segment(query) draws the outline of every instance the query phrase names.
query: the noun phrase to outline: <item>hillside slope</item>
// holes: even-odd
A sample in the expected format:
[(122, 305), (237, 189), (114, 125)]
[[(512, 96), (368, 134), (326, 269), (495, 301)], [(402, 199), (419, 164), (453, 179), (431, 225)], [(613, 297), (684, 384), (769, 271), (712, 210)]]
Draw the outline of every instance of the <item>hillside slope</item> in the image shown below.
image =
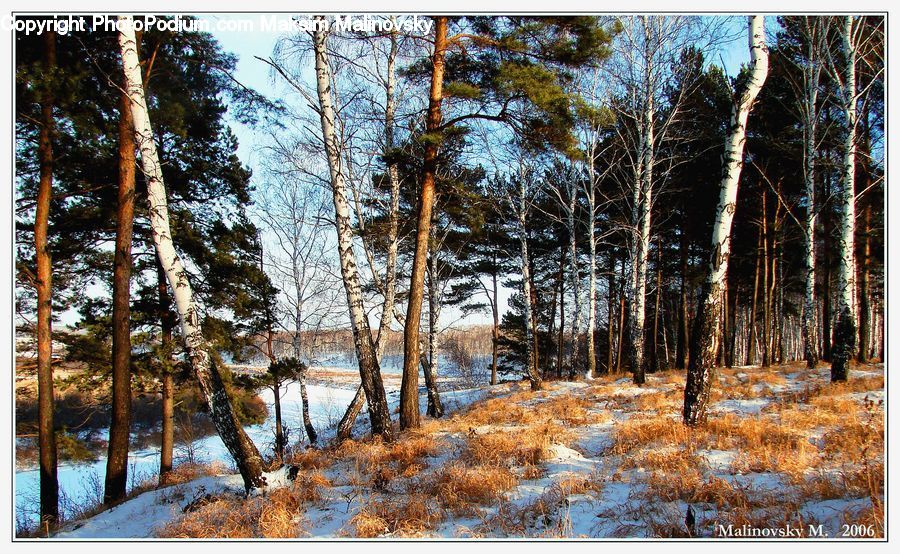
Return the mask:
[(292, 462), (296, 469), (282, 468), (268, 475), (269, 490), (244, 499), (239, 475), (209, 475), (139, 495), (120, 506), (65, 528), (59, 538), (148, 537), (649, 537), (739, 535), (755, 528), (767, 536), (883, 536), (884, 488), (884, 366), (862, 366), (845, 384), (830, 385), (826, 367), (811, 371), (796, 365), (777, 368), (739, 368), (719, 371), (709, 423), (693, 430), (679, 423), (684, 376), (674, 371), (649, 375), (647, 385), (638, 389), (626, 377), (616, 376), (585, 382), (551, 382), (544, 391), (530, 392), (525, 384), (514, 383), (468, 392), (457, 411), (442, 420), (426, 420), (422, 428), (388, 445), (368, 439), (301, 453)]

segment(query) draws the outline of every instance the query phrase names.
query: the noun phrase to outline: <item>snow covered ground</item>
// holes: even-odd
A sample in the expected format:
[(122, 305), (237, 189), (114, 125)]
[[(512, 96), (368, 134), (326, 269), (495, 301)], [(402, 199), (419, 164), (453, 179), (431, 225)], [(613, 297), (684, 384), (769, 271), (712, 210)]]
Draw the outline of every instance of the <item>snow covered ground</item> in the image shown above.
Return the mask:
[[(532, 392), (519, 383), (446, 393), (444, 400), (452, 415), (440, 421), (426, 420), (423, 430), (403, 435), (392, 446), (366, 440), (306, 453), (298, 458), (299, 476), (292, 484), (283, 469), (268, 475), (270, 485), (257, 500), (243, 500), (239, 475), (210, 476), (142, 494), (116, 508), (67, 526), (58, 536), (66, 538), (193, 536), (399, 537), (404, 536), (474, 537), (619, 537), (714, 536), (748, 527), (774, 533), (783, 528), (807, 536), (819, 532), (839, 538), (853, 522), (877, 535), (883, 528), (883, 443), (883, 365), (852, 372), (848, 385), (829, 385), (827, 368), (743, 368), (722, 371), (715, 387), (709, 425), (693, 431), (682, 426), (678, 417), (684, 377), (675, 371), (649, 375), (646, 387), (633, 387), (626, 378), (549, 383), (544, 391)], [(318, 427), (334, 419), (353, 394), (318, 389), (314, 392)], [(271, 518), (287, 509), (288, 522), (273, 528)], [(287, 491), (293, 502), (275, 501), (278, 491)], [(240, 516), (218, 519), (236, 509)], [(290, 412), (289, 420), (300, 421), (298, 412)], [(865, 488), (874, 479), (882, 488)], [(253, 439), (262, 440), (262, 428)]]

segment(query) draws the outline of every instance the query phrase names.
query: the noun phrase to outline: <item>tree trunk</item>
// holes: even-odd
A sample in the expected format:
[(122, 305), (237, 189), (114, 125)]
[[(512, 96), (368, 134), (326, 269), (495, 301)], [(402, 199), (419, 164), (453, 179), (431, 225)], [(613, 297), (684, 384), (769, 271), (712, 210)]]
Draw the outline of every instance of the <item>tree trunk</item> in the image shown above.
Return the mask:
[(593, 189), (588, 195), (588, 209), (589, 219), (588, 223), (589, 259), (588, 321), (587, 326), (587, 363), (586, 376), (597, 377), (596, 358), (595, 335), (597, 305), (596, 296), (596, 290), (597, 258), (594, 217), (595, 205)]
[(649, 366), (651, 372), (655, 372), (659, 370), (659, 347), (658, 343), (659, 329), (659, 323), (661, 300), (660, 296), (661, 292), (661, 246), (658, 241), (657, 251), (656, 284), (656, 295), (654, 309), (653, 332), (652, 349)]
[(771, 303), (769, 281), (769, 244), (768, 235), (767, 194), (763, 189), (761, 209), (761, 225), (763, 257), (762, 269), (763, 283), (763, 313), (762, 348), (762, 360), (761, 367), (765, 368), (770, 365), (770, 307)]
[(438, 351), (438, 329), (441, 306), (439, 296), (439, 282), (436, 251), (431, 249), (428, 271), (429, 313), (428, 354), (427, 364), (423, 364), (423, 373), (426, 381), (427, 399), (427, 415), (433, 418), (439, 418), (443, 416), (444, 412), (440, 397), (437, 381)]
[(871, 311), (872, 309), (869, 298), (870, 290), (869, 283), (870, 279), (869, 272), (869, 264), (871, 253), (871, 203), (867, 201), (864, 211), (863, 245), (860, 263), (859, 310), (860, 317), (857, 362), (866, 363), (869, 359)]
[[(390, 204), (391, 208), (388, 219), (388, 242), (384, 284), (384, 297), (376, 344), (376, 358), (380, 364), (383, 356), (385, 340), (383, 338), (390, 327), (390, 323), (394, 316), (394, 307), (396, 295), (396, 267), (398, 248), (398, 221), (400, 190), (399, 168), (395, 162), (388, 165), (388, 175), (391, 186)], [(385, 105), (385, 148), (384, 153), (386, 157), (391, 154), (394, 147), (394, 127), (396, 107), (395, 89), (396, 83), (396, 59), (399, 53), (399, 46), (396, 31), (390, 34), (391, 46), (387, 60), (386, 96)], [(339, 442), (350, 438), (354, 424), (365, 403), (365, 395), (361, 384), (339, 423), (336, 436)]]
[(743, 163), (747, 119), (755, 99), (762, 87), (768, 72), (768, 53), (765, 41), (764, 16), (750, 16), (748, 24), (749, 46), (751, 54), (749, 78), (735, 96), (732, 116), (725, 148), (723, 177), (720, 186), (720, 196), (714, 221), (707, 278), (704, 284), (691, 338), (690, 359), (684, 398), (683, 420), (686, 425), (695, 425), (705, 420), (714, 372), (713, 365), (721, 336), (721, 324), (723, 285), (726, 279), (731, 243), (731, 228), (735, 211), (739, 179)]
[(627, 287), (625, 284), (625, 263), (623, 258), (620, 267), (620, 286), (618, 318), (618, 331), (617, 350), (616, 365), (615, 370), (618, 373), (622, 365), (623, 357), (625, 354), (625, 347), (624, 343), (625, 339), (626, 294)]
[(531, 272), (526, 228), (527, 210), (525, 187), (526, 175), (519, 173), (519, 192), (518, 225), (520, 248), (523, 295), (525, 306), (525, 331), (526, 353), (525, 373), (530, 382), (531, 390), (540, 390), (542, 386), (542, 380), (536, 366), (536, 353), (534, 349), (534, 338), (536, 331), (533, 326), (533, 310)]
[(848, 363), (855, 352), (857, 333), (857, 323), (854, 303), (855, 285), (854, 239), (855, 227), (855, 182), (856, 130), (857, 117), (856, 106), (857, 97), (855, 80), (856, 51), (852, 41), (854, 27), (853, 16), (845, 16), (841, 39), (841, 47), (844, 63), (841, 88), (841, 101), (846, 123), (842, 169), (843, 175), (840, 189), (836, 198), (839, 207), (837, 251), (839, 255), (838, 266), (836, 318), (832, 343), (832, 357), (831, 382), (846, 381), (849, 373)]
[[(341, 272), (347, 298), (351, 324), (361, 377), (362, 384), (368, 404), (372, 433), (390, 441), (394, 437), (376, 351), (367, 316), (364, 309), (358, 268), (353, 248), (353, 234), (342, 166), (342, 159), (335, 126), (336, 116), (331, 99), (331, 76), (326, 48), (327, 31), (321, 26), (314, 32), (315, 63), (320, 117), (324, 144), (327, 155), (332, 188)], [(317, 16), (317, 21), (324, 21), (323, 16)]]
[(336, 435), (338, 443), (350, 438), (352, 434), (352, 427), (358, 415), (361, 411), (366, 402), (366, 398), (363, 388), (361, 384), (357, 389), (355, 395), (338, 424)]
[(112, 400), (104, 494), (104, 504), (113, 505), (122, 501), (126, 494), (130, 429), (131, 393), (130, 289), (132, 232), (134, 212), (135, 176), (135, 147), (130, 106), (128, 96), (122, 93), (120, 97), (118, 198), (113, 282)]
[(763, 233), (762, 227), (760, 227), (758, 237), (758, 243), (756, 253), (756, 260), (754, 278), (754, 284), (750, 315), (749, 327), (748, 344), (745, 361), (745, 365), (749, 365), (756, 360), (755, 352), (756, 350), (756, 325), (758, 302), (759, 282)]
[(499, 328), (498, 289), (498, 284), (496, 262), (496, 254), (495, 252), (492, 274), (492, 284), (493, 296), (491, 304), (492, 316), (492, 351), (491, 374), (491, 385), (497, 385), (498, 356), (499, 336)]
[(802, 102), (804, 118), (803, 132), (804, 150), (803, 158), (804, 181), (807, 205), (804, 221), (805, 245), (805, 293), (802, 314), (802, 333), (805, 359), (809, 368), (814, 368), (818, 362), (818, 347), (816, 318), (815, 275), (815, 252), (816, 202), (815, 165), (817, 114), (816, 108), (819, 85), (820, 66), (816, 56), (815, 42), (810, 36), (808, 62), (804, 69), (805, 90)]
[(306, 385), (306, 370), (304, 369), (298, 381), (302, 403), (302, 415), (305, 431), (308, 439), (311, 445), (315, 445), (317, 442), (317, 434), (311, 420), (309, 409), (309, 402)]
[(442, 120), (441, 105), (443, 96), (444, 62), (447, 46), (447, 17), (434, 17), (434, 51), (432, 61), (432, 72), (425, 132), (428, 137), (424, 154), (415, 251), (410, 281), (409, 295), (404, 332), (404, 363), (400, 394), (400, 429), (419, 427), (420, 420), (418, 396), (419, 349), (419, 331), (424, 293), (424, 283), (431, 223), (439, 145), (439, 129)]
[[(41, 118), (39, 136), (38, 155), (40, 167), (34, 231), (36, 267), (37, 321), (37, 361), (39, 425), (38, 429), (40, 468), (40, 504), (41, 522), (48, 531), (56, 526), (59, 518), (58, 497), (57, 454), (53, 412), (54, 408), (54, 391), (52, 361), (52, 275), (51, 256), (48, 240), (49, 216), (52, 193), (54, 164), (52, 138), (55, 128), (53, 109), (55, 100), (50, 84), (45, 82), (41, 97)], [(56, 32), (49, 31), (44, 34), (44, 66), (48, 79), (56, 64)]]
[(680, 252), (681, 256), (680, 267), (680, 283), (676, 346), (676, 358), (675, 365), (676, 369), (684, 369), (686, 365), (688, 330), (687, 295), (687, 284), (686, 286), (688, 264), (686, 230), (682, 227), (680, 241)]
[(829, 211), (823, 212), (823, 251), (824, 263), (822, 295), (822, 359), (827, 362), (831, 362), (831, 346), (833, 313), (832, 276), (832, 268), (833, 258), (831, 250), (833, 248), (832, 235), (833, 231), (832, 222)]
[(175, 326), (172, 316), (170, 299), (166, 283), (166, 276), (161, 264), (157, 258), (156, 264), (161, 331), (160, 335), (162, 363), (162, 413), (159, 481), (160, 485), (168, 484), (168, 479), (173, 468), (174, 438), (174, 398), (175, 390), (172, 363), (173, 346), (172, 333)]
[(580, 297), (580, 282), (577, 259), (577, 238), (575, 222), (575, 214), (577, 199), (577, 185), (570, 183), (570, 203), (567, 214), (567, 219), (569, 238), (570, 272), (570, 285), (572, 289), (573, 301), (571, 320), (571, 353), (569, 371), (569, 377), (572, 378), (577, 370), (579, 359), (580, 312), (581, 308)]
[(565, 246), (561, 243), (560, 248), (559, 270), (560, 322), (558, 333), (557, 368), (557, 378), (562, 379), (563, 373), (563, 365), (565, 346), (565, 292), (564, 288), (565, 266), (566, 255), (565, 254)]
[(644, 350), (644, 330), (646, 299), (646, 284), (649, 252), (653, 195), (653, 175), (655, 159), (655, 93), (652, 80), (651, 30), (645, 20), (646, 45), (644, 87), (644, 109), (641, 120), (642, 130), (641, 135), (643, 142), (640, 153), (641, 157), (640, 200), (638, 204), (638, 218), (634, 223), (637, 231), (636, 246), (632, 262), (634, 290), (630, 314), (629, 364), (633, 372), (633, 382), (638, 385), (645, 383)]
[(615, 323), (615, 272), (614, 261), (611, 260), (610, 268), (607, 275), (607, 309), (608, 313), (607, 322), (607, 359), (606, 368), (607, 374), (612, 374), (614, 370), (615, 356), (615, 351), (614, 347), (615, 335), (614, 331)]
[(199, 313), (195, 304), (186, 271), (174, 247), (171, 231), (163, 176), (148, 114), (132, 20), (131, 16), (120, 16), (119, 42), (128, 94), (131, 101), (135, 138), (141, 152), (141, 161), (147, 184), (151, 227), (157, 253), (175, 297), (188, 354), (201, 391), (208, 405), (211, 418), (224, 444), (234, 458), (242, 476), (246, 490), (267, 485), (263, 473), (264, 463), (257, 449), (247, 435), (234, 412), (219, 373), (209, 355), (200, 327)]

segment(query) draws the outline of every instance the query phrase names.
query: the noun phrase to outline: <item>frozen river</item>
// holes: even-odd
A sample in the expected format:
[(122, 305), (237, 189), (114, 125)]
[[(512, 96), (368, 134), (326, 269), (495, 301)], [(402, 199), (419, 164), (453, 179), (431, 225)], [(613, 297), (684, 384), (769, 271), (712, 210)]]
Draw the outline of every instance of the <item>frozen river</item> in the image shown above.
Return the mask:
[[(101, 495), (105, 476), (105, 456), (95, 462), (80, 464), (60, 464), (58, 471), (60, 490), (60, 506), (64, 513), (72, 506), (84, 505), (86, 501), (97, 500), (97, 495)], [(326, 428), (338, 421), (355, 394), (355, 390), (317, 385), (307, 385), (311, 420), (324, 439), (329, 438)], [(39, 471), (34, 469), (15, 472), (16, 517), (18, 523), (35, 524), (38, 520)], [(132, 452), (129, 457), (129, 483), (137, 483), (147, 478), (154, 478), (158, 474), (159, 450), (155, 448)], [(274, 423), (273, 392), (264, 388), (259, 394), (269, 407), (269, 417), (265, 423), (246, 427), (248, 434), (262, 452), (270, 454), (274, 438)], [(302, 429), (302, 417), (299, 388), (298, 384), (289, 384), (282, 394), (282, 413), (284, 425), (294, 430), (292, 439), (297, 436), (296, 430)], [(203, 462), (221, 461), (231, 466), (231, 458), (218, 436), (214, 434), (199, 440), (195, 446), (195, 455)], [(176, 459), (179, 447), (176, 445)]]

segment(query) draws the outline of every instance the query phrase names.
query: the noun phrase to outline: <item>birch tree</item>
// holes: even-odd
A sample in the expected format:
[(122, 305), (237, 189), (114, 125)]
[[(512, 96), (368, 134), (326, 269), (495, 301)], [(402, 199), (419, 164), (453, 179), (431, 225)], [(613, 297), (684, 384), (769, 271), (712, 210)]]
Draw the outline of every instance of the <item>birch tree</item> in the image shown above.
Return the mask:
[(588, 279), (587, 363), (586, 376), (591, 377), (596, 376), (597, 370), (596, 365), (595, 338), (597, 315), (598, 242), (606, 235), (597, 233), (597, 220), (600, 215), (602, 198), (599, 191), (602, 181), (606, 176), (606, 172), (598, 169), (598, 163), (602, 157), (608, 155), (603, 146), (601, 131), (612, 122), (611, 112), (602, 104), (601, 73), (596, 70), (587, 78), (582, 96), (585, 102), (579, 111), (581, 122), (581, 139), (584, 156), (584, 163), (587, 178), (580, 180), (586, 202), (585, 219), (587, 240), (589, 248)]
[[(584, 188), (580, 182), (582, 175), (577, 165), (573, 162), (569, 162), (563, 171), (561, 182), (547, 182), (547, 190), (562, 212), (562, 217), (555, 217), (565, 226), (567, 239), (567, 254), (569, 265), (568, 277), (572, 296), (572, 301), (570, 318), (571, 324), (571, 351), (569, 359), (569, 378), (574, 377), (579, 361), (580, 339), (580, 324), (582, 315), (581, 294), (581, 278), (579, 270), (578, 241), (579, 226), (578, 224), (579, 200), (584, 194)], [(558, 371), (562, 371), (561, 366)]]
[(857, 147), (858, 104), (868, 91), (875, 79), (866, 87), (857, 87), (857, 65), (861, 50), (867, 43), (865, 20), (849, 15), (835, 20), (836, 43), (828, 47), (828, 70), (837, 87), (836, 95), (843, 117), (843, 147), (841, 167), (841, 177), (836, 194), (838, 213), (836, 225), (838, 262), (837, 266), (837, 301), (831, 353), (832, 357), (831, 378), (833, 382), (846, 381), (848, 377), (848, 363), (856, 351), (857, 330), (855, 238), (856, 200), (855, 180)]
[(719, 39), (720, 29), (715, 23), (706, 23), (699, 18), (690, 16), (644, 16), (622, 18), (617, 50), (607, 74), (619, 99), (612, 107), (622, 124), (616, 126), (621, 140), (627, 148), (626, 169), (619, 178), (630, 221), (626, 227), (629, 275), (625, 286), (629, 315), (625, 357), (633, 373), (634, 383), (644, 383), (644, 348), (647, 276), (654, 204), (676, 160), (659, 156), (660, 144), (674, 139), (670, 132), (673, 123), (686, 115), (682, 113), (684, 99), (693, 89), (693, 83), (687, 83), (673, 96), (666, 95), (666, 85), (682, 70), (680, 57), (684, 49), (690, 46), (706, 49), (713, 48)]
[(802, 36), (806, 43), (801, 70), (801, 80), (795, 87), (798, 94), (797, 104), (801, 118), (803, 147), (803, 175), (807, 207), (804, 220), (803, 230), (805, 238), (805, 260), (806, 264), (804, 298), (802, 318), (802, 334), (805, 356), (808, 368), (814, 368), (818, 361), (818, 339), (816, 319), (817, 307), (815, 291), (816, 278), (815, 267), (816, 254), (815, 249), (815, 232), (817, 211), (816, 198), (816, 174), (817, 128), (820, 112), (818, 97), (823, 63), (822, 59), (827, 30), (824, 19), (820, 17), (803, 16), (800, 23)]
[(343, 160), (338, 139), (336, 125), (336, 114), (331, 95), (332, 79), (327, 49), (328, 25), (324, 17), (316, 16), (317, 25), (312, 34), (315, 59), (316, 88), (323, 141), (329, 169), (335, 214), (335, 223), (338, 239), (338, 251), (342, 277), (349, 307), (351, 324), (362, 384), (367, 402), (373, 435), (379, 435), (388, 441), (394, 437), (381, 375), (379, 361), (364, 307), (359, 272), (354, 251), (349, 202), (347, 198)]
[(723, 175), (720, 185), (720, 195), (713, 226), (710, 256), (707, 271), (707, 276), (702, 289), (691, 339), (690, 358), (684, 397), (683, 420), (686, 425), (695, 425), (705, 420), (713, 376), (714, 367), (722, 333), (722, 319), (726, 277), (731, 246), (731, 229), (735, 211), (739, 181), (743, 163), (747, 120), (754, 102), (766, 79), (768, 72), (768, 51), (765, 40), (764, 16), (749, 16), (748, 21), (748, 38), (750, 54), (750, 62), (745, 75), (740, 76), (733, 100), (733, 110), (725, 145)]
[(531, 262), (528, 245), (528, 228), (527, 223), (532, 207), (536, 184), (532, 182), (535, 178), (532, 171), (528, 168), (524, 160), (520, 159), (518, 163), (518, 173), (511, 179), (513, 191), (506, 190), (506, 198), (516, 218), (515, 228), (520, 248), (520, 264), (525, 313), (525, 332), (526, 360), (524, 370), (525, 376), (529, 381), (532, 390), (540, 390), (542, 386), (542, 380), (537, 365), (534, 339), (536, 331), (534, 324), (534, 310), (532, 288)]
[(210, 357), (200, 326), (199, 313), (185, 269), (175, 248), (169, 222), (165, 184), (149, 117), (132, 17), (119, 15), (119, 41), (127, 93), (131, 102), (135, 140), (141, 155), (141, 162), (148, 192), (150, 223), (156, 252), (174, 295), (188, 356), (202, 394), (208, 406), (211, 418), (224, 444), (234, 459), (242, 476), (246, 491), (267, 485), (263, 473), (264, 463), (257, 449), (242, 427), (234, 411), (218, 370)]
[[(353, 134), (364, 136), (362, 150), (367, 152), (354, 179), (348, 179), (362, 247), (369, 268), (372, 286), (382, 298), (378, 329), (375, 339), (377, 360), (382, 361), (388, 333), (394, 320), (403, 323), (403, 318), (396, 308), (399, 237), (399, 215), (402, 178), (399, 170), (397, 133), (398, 129), (397, 112), (401, 105), (403, 90), (397, 76), (398, 64), (410, 41), (394, 27), (386, 36), (364, 37), (352, 34), (347, 40), (356, 48), (345, 54), (348, 59), (346, 80), (352, 81), (354, 88), (349, 95), (360, 98), (359, 102), (350, 102), (347, 108), (357, 107), (362, 116), (357, 124), (347, 124), (353, 114), (341, 118), (345, 136), (349, 125), (354, 125)], [(337, 436), (340, 441), (349, 438), (355, 421), (365, 403), (365, 392), (360, 386), (338, 425)], [(383, 171), (389, 186), (389, 194), (386, 202), (374, 191), (365, 191), (365, 184), (378, 179), (373, 173)], [(368, 221), (377, 217), (368, 206), (377, 206), (387, 217), (386, 237), (378, 237), (369, 227)], [(346, 162), (349, 168), (357, 162), (348, 144)], [(369, 56), (373, 63), (361, 64), (354, 61)], [(376, 262), (380, 253), (384, 259), (383, 268)], [(399, 18), (390, 15), (390, 20), (396, 24)], [(366, 129), (377, 129), (367, 135)], [(380, 159), (372, 153), (380, 153)]]

